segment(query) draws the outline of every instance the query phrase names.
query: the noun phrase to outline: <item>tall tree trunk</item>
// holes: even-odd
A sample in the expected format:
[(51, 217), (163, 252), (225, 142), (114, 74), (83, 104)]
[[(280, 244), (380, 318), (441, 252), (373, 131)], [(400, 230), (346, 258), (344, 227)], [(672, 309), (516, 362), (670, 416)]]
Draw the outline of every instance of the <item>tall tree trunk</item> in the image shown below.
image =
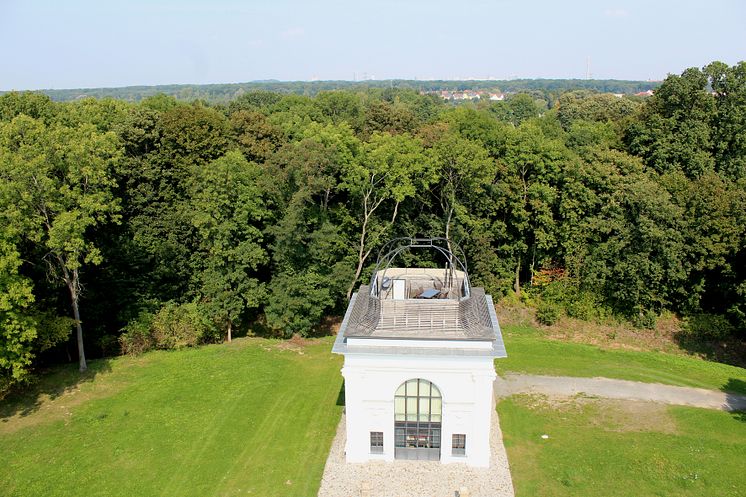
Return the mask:
[(232, 340), (232, 323), (233, 322), (229, 321), (227, 331), (227, 341), (230, 343)]
[(87, 366), (84, 349), (82, 326), (80, 317), (78, 299), (79, 301), (79, 276), (77, 268), (73, 270), (71, 275), (63, 265), (63, 275), (71, 296), (71, 304), (76, 327), (76, 337), (79, 360), (79, 371), (83, 372), (87, 370)]
[(447, 264), (448, 262), (448, 273), (447, 278), (449, 286), (452, 284), (453, 266), (453, 259), (452, 246), (450, 238), (450, 227), (454, 210), (452, 203), (449, 207), (447, 217), (445, 228), (445, 236), (448, 250), (449, 254)]
[[(372, 216), (385, 199), (385, 197), (376, 199), (375, 197), (371, 198), (374, 193), (374, 187), (376, 183), (372, 177), (371, 182), (371, 189), (366, 192), (363, 199), (363, 212), (364, 216), (360, 238), (358, 254), (358, 263), (354, 277), (351, 282), (347, 292), (347, 300), (350, 300), (355, 284), (360, 276), (365, 262), (372, 251), (372, 247), (365, 251), (367, 233), (367, 229)], [(390, 226), (394, 223), (398, 212), (399, 202), (396, 202)]]
[(517, 260), (515, 273), (514, 290), (516, 294), (516, 295), (520, 296), (520, 270), (521, 266), (520, 259), (520, 255)]
[(350, 300), (355, 285), (362, 271), (367, 256), (365, 252), (365, 242), (367, 231), (367, 227), (369, 216), (366, 212), (364, 217), (360, 239), (358, 255), (358, 264), (353, 278), (347, 290), (347, 300)]
[[(452, 249), (450, 237), (450, 229), (453, 213), (455, 208), (451, 206), (448, 211), (445, 228), (445, 236), (447, 243), (448, 252), (452, 252)], [(450, 259), (448, 263), (453, 263)]]

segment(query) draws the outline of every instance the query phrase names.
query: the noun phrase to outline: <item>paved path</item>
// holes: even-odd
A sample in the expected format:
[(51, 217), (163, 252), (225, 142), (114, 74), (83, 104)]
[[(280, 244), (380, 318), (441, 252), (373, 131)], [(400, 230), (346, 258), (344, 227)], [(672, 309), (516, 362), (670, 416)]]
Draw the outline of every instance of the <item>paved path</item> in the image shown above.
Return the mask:
[(428, 461), (405, 461), (399, 460), (391, 462), (378, 461), (363, 463), (346, 463), (344, 454), (345, 436), (345, 416), (342, 417), (325, 466), (318, 497), (454, 497), (456, 491), (464, 487), (469, 489), (471, 497), (514, 497), (514, 492), (498, 418), (495, 412), (492, 417), (491, 437), (490, 441), (492, 450), (489, 468), (472, 468), (460, 463), (444, 464)]
[(550, 395), (575, 395), (579, 393), (607, 398), (631, 400), (653, 401), (669, 404), (735, 411), (746, 410), (746, 396), (698, 388), (673, 386), (654, 383), (645, 383), (604, 378), (586, 378), (509, 374), (504, 378), (498, 377), (495, 383), (495, 392), (497, 397), (503, 397), (518, 393), (540, 393)]

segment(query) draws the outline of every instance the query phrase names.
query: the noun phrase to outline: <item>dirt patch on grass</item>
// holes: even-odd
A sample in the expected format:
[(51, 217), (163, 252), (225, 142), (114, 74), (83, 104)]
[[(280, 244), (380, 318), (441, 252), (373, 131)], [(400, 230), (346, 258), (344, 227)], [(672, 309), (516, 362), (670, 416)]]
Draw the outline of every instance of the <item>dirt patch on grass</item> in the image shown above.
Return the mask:
[(305, 354), (304, 353), (304, 349), (310, 345), (319, 341), (317, 340), (302, 337), (298, 334), (294, 334), (290, 339), (284, 340), (278, 342), (274, 345), (274, 349), (281, 350), (286, 350), (295, 352), (301, 355)]
[(620, 432), (655, 432), (675, 435), (678, 431), (674, 417), (670, 415), (667, 405), (652, 402), (604, 399), (581, 394), (570, 397), (533, 394), (522, 394), (514, 396), (519, 404), (527, 408), (551, 416), (556, 416), (564, 420), (570, 420), (579, 425), (597, 427), (607, 431)]
[[(75, 408), (89, 401), (111, 396), (122, 390), (128, 383), (120, 379), (115, 379), (112, 373), (108, 370), (82, 374), (74, 379), (78, 381), (64, 382), (70, 374), (62, 374), (52, 375), (22, 394), (12, 395), (5, 399), (0, 409), (0, 434), (9, 434), (25, 428), (56, 421), (69, 421), (72, 417)], [(129, 366), (136, 366), (139, 361), (135, 359)], [(60, 382), (52, 388), (48, 386)], [(121, 374), (115, 376), (121, 379)]]
[(609, 431), (624, 432), (654, 432), (670, 434), (678, 433), (676, 422), (669, 412), (668, 406), (659, 403), (651, 402), (616, 400), (595, 400), (594, 403), (599, 410), (598, 425), (604, 427)]

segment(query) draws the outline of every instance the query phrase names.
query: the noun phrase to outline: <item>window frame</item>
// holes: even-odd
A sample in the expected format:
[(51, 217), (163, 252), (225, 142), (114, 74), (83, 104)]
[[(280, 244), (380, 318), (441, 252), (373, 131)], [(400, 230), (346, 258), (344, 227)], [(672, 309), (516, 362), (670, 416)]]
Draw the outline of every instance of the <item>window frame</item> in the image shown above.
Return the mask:
[(452, 456), (466, 456), (466, 434), (453, 433), (452, 436), (452, 445), (451, 443), (452, 451)]
[(384, 440), (382, 431), (370, 431), (370, 454), (382, 454), (384, 451)]
[(402, 383), (396, 391), (394, 397), (394, 418), (395, 422), (394, 445), (395, 449), (411, 449), (416, 448), (441, 449), (442, 405), (442, 395), (439, 388), (433, 383), (422, 378), (412, 378)]

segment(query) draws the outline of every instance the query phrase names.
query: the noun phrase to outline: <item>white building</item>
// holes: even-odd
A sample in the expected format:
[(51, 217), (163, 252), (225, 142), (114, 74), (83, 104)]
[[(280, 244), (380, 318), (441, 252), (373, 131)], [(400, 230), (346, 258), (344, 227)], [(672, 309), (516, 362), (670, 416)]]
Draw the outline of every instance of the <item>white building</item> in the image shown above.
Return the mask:
[[(369, 285), (362, 285), (352, 297), (332, 352), (344, 355), (346, 422), (346, 462), (404, 459), (439, 460), (443, 463), (461, 462), (474, 466), (489, 466), (491, 416), (495, 415), (493, 399), (494, 359), (506, 355), (492, 300), (481, 288), (471, 288), (465, 262), (449, 250), (450, 244), (445, 239), (399, 239), (388, 243), (390, 251), (381, 257)], [(445, 269), (391, 267), (400, 252), (428, 247), (446, 259)]]

